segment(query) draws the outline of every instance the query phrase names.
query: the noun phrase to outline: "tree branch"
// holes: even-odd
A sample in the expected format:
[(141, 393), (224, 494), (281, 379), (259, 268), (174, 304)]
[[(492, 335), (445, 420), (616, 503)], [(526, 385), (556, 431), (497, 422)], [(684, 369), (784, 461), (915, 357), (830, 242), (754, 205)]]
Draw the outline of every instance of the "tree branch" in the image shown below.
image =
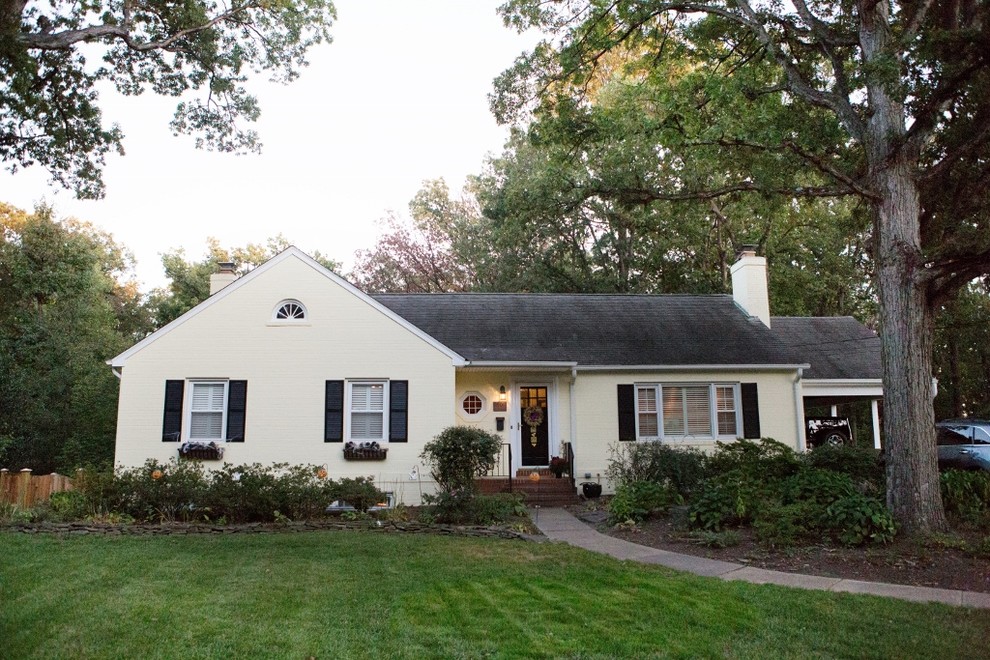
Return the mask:
[[(122, 41), (132, 50), (139, 52), (169, 49), (177, 42), (189, 36), (205, 31), (223, 22), (231, 20), (255, 7), (251, 5), (244, 5), (223, 12), (203, 24), (179, 31), (163, 40), (145, 42), (136, 40), (130, 31), (131, 27), (126, 19), (124, 25), (94, 25), (79, 29), (48, 34), (44, 33), (21, 33), (18, 38), (28, 49), (49, 50), (64, 50), (77, 43), (93, 41), (110, 37)], [(125, 10), (125, 17), (129, 15), (129, 10)]]

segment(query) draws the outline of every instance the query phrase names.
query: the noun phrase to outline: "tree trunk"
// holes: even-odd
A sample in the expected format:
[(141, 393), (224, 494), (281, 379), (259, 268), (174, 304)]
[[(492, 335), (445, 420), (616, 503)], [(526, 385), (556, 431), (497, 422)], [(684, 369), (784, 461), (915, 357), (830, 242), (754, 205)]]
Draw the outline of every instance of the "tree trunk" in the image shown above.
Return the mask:
[[(932, 376), (932, 353), (934, 342), (934, 313), (927, 297), (927, 280), (920, 238), (920, 199), (915, 173), (919, 160), (918, 148), (904, 143), (906, 111), (903, 100), (894, 96), (897, 91), (878, 74), (866, 83), (870, 112), (863, 143), (874, 193), (874, 243), (880, 304), (887, 471), (887, 503), (900, 527), (909, 533), (929, 533), (947, 529), (941, 497), (935, 439)], [(889, 8), (886, 4), (864, 0), (860, 2), (860, 40), (866, 65), (887, 60), (896, 49), (890, 28)]]
[(935, 442), (932, 380), (933, 317), (925, 292), (923, 262), (901, 237), (905, 230), (910, 231), (911, 217), (917, 227), (917, 189), (902, 177), (887, 177), (892, 187), (879, 207), (878, 285), (880, 294), (882, 355), (884, 379), (885, 442), (887, 465), (887, 502), (897, 522), (905, 531), (927, 533), (943, 530), (947, 527), (942, 506)]

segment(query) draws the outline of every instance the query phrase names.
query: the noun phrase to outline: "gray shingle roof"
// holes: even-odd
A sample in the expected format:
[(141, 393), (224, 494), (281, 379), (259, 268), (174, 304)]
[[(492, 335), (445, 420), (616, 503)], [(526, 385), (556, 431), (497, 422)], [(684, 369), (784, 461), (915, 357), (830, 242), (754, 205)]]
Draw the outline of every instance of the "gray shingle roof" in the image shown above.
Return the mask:
[(771, 324), (774, 333), (780, 340), (811, 364), (811, 368), (804, 372), (804, 379), (882, 379), (880, 338), (853, 317), (772, 317)]
[(533, 361), (576, 362), (582, 366), (689, 365), (792, 365), (809, 362), (786, 346), (777, 334), (746, 314), (726, 295), (461, 294), (377, 294), (372, 297), (470, 361)]

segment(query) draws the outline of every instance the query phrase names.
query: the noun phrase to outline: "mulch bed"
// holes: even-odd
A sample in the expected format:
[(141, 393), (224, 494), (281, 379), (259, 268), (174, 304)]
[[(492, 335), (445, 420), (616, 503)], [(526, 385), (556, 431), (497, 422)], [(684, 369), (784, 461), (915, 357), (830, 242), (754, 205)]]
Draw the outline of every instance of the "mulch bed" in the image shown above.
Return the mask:
[[(738, 529), (739, 544), (725, 548), (712, 548), (702, 545), (668, 516), (651, 519), (634, 528), (608, 525), (598, 504), (572, 506), (571, 511), (577, 516), (590, 518), (602, 533), (646, 546), (674, 552), (738, 563), (771, 570), (829, 577), (990, 593), (990, 557), (978, 556), (931, 541), (899, 537), (891, 545), (870, 545), (854, 548), (822, 544), (780, 549), (766, 548), (755, 540), (750, 529)], [(965, 541), (974, 548), (987, 534), (956, 529), (952, 536)]]

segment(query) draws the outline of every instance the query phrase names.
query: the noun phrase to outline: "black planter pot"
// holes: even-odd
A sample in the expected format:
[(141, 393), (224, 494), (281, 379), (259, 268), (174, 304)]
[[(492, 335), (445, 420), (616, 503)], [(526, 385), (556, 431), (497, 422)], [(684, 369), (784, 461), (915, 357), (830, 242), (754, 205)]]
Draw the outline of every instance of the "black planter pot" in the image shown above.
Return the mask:
[(600, 497), (602, 492), (602, 486), (600, 483), (592, 482), (582, 482), (582, 488), (583, 494), (585, 498), (591, 499)]

